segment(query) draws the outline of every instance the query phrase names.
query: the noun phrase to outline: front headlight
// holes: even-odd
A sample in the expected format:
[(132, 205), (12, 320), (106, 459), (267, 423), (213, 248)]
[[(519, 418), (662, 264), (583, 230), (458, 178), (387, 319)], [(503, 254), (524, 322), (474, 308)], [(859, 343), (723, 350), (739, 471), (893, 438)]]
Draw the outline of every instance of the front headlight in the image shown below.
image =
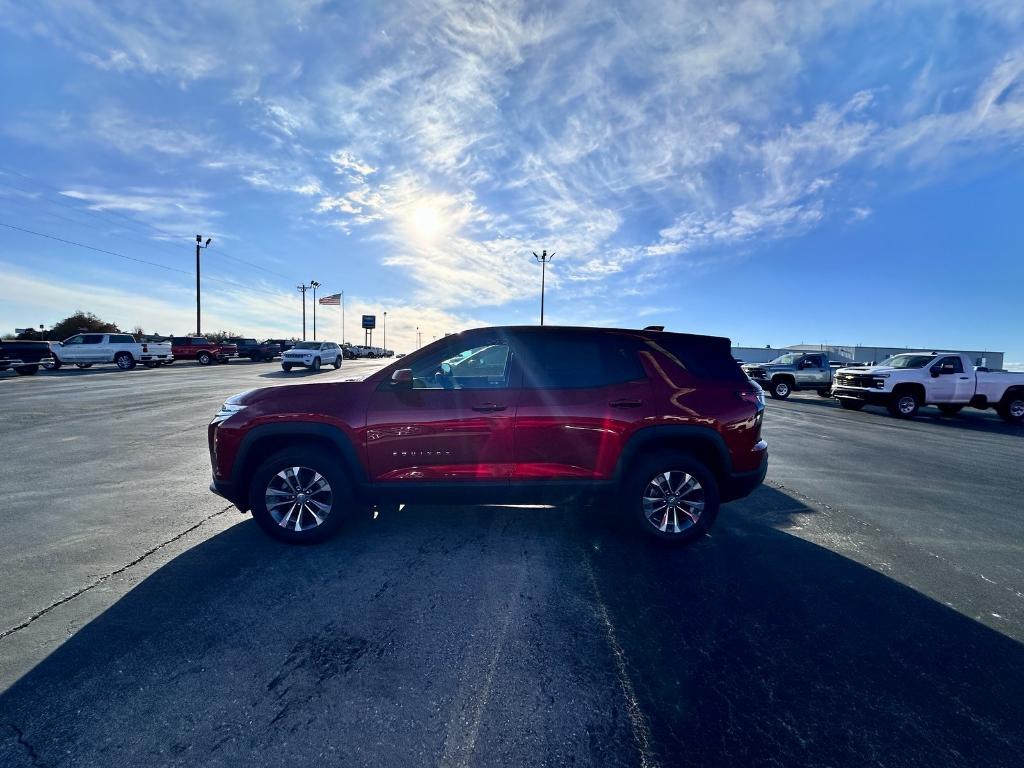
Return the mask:
[(212, 423), (218, 424), (223, 422), (235, 414), (246, 408), (244, 405), (236, 404), (224, 403), (213, 419)]

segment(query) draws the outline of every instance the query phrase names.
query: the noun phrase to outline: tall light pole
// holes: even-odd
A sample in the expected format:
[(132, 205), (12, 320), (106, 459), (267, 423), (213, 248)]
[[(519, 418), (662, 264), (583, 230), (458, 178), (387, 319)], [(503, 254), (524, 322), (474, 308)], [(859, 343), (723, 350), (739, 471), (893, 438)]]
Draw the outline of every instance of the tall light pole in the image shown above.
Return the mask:
[(385, 355), (387, 351), (386, 340), (386, 321), (387, 313), (385, 310), (383, 313), (383, 347)]
[(201, 283), (200, 258), (201, 250), (209, 247), (213, 238), (207, 238), (204, 245), (202, 235), (196, 234), (196, 314), (197, 318), (196, 329), (196, 335), (201, 337)]
[(313, 339), (315, 342), (317, 338), (316, 325), (316, 308), (317, 304), (316, 297), (316, 290), (321, 284), (315, 280), (311, 280), (309, 284), (313, 292)]
[(421, 337), (419, 328), (417, 325), (416, 330), (417, 348), (418, 350), (421, 346)]
[(547, 250), (542, 250), (541, 256), (533, 252), (533, 254), (538, 262), (542, 264), (542, 285), (541, 302), (540, 323), (543, 327), (544, 321), (544, 300), (545, 288), (546, 266), (553, 258), (555, 253), (548, 254)]
[(304, 342), (306, 339), (306, 324), (305, 297), (306, 291), (312, 286), (304, 284), (300, 284), (296, 289), (301, 292), (302, 296), (302, 336)]

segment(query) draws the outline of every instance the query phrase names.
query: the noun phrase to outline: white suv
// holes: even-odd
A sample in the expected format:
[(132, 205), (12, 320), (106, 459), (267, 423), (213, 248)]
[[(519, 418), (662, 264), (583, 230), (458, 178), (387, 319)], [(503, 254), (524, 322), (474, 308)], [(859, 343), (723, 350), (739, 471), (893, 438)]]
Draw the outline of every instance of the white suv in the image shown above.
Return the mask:
[(282, 369), (289, 372), (293, 367), (303, 366), (314, 371), (319, 371), (322, 365), (332, 365), (337, 369), (341, 368), (343, 361), (343, 354), (340, 346), (334, 342), (302, 341), (282, 354)]

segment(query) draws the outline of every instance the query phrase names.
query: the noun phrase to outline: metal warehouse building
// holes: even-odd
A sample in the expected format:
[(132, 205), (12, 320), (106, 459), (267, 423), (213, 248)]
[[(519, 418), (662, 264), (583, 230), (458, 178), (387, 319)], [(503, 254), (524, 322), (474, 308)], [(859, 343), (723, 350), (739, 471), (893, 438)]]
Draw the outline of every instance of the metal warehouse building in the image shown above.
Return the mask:
[(812, 352), (825, 351), (831, 361), (855, 363), (877, 363), (892, 355), (903, 353), (917, 353), (948, 352), (964, 354), (970, 357), (976, 366), (986, 367), (992, 370), (999, 370), (1003, 368), (1005, 353), (985, 350), (960, 350), (941, 347), (922, 349), (899, 347), (824, 345), (811, 345), (799, 344), (780, 348), (732, 347), (732, 353), (734, 357), (745, 362), (767, 362), (787, 352)]

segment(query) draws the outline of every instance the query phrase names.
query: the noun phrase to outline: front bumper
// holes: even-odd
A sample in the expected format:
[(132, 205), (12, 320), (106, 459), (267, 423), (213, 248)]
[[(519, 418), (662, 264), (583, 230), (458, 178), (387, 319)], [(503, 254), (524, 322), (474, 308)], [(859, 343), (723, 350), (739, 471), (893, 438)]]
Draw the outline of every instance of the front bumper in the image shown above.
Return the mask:
[(885, 405), (891, 400), (891, 393), (884, 390), (873, 389), (857, 387), (835, 386), (832, 391), (834, 397), (842, 399), (852, 399), (875, 405)]

